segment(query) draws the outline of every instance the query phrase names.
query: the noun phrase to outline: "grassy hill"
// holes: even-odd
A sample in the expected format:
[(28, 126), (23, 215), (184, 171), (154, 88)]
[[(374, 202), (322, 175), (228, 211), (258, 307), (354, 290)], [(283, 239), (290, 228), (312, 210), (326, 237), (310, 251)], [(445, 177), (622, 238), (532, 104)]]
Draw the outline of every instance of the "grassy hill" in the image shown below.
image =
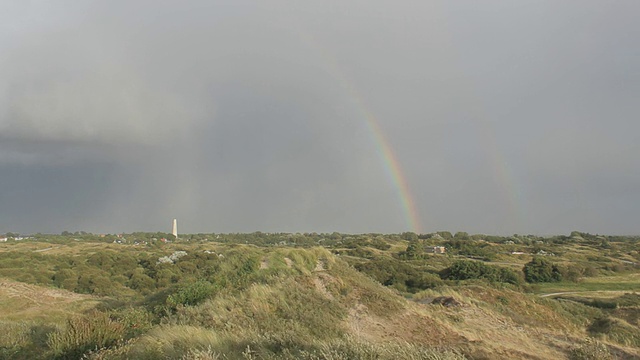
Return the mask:
[[(119, 245), (87, 241), (11, 243), (0, 249), (0, 311), (0, 358), (23, 359), (51, 358), (68, 359), (236, 359), (640, 359), (639, 296), (633, 294), (636, 274), (616, 275), (608, 268), (612, 260), (599, 259), (603, 265), (583, 281), (530, 285), (520, 281), (504, 282), (495, 268), (518, 269), (513, 264), (528, 262), (519, 255), (499, 255), (478, 269), (485, 272), (478, 279), (456, 280), (446, 278), (458, 255), (401, 258), (412, 241), (397, 236), (380, 241), (370, 240), (319, 247), (308, 244), (256, 245), (202, 241), (161, 245)], [(570, 244), (549, 247), (561, 254), (555, 263), (583, 267), (585, 258), (597, 252), (590, 246), (573, 253)], [(541, 293), (569, 291), (573, 293), (542, 297)], [(581, 291), (594, 291), (594, 297)], [(509, 245), (491, 245), (491, 249)]]

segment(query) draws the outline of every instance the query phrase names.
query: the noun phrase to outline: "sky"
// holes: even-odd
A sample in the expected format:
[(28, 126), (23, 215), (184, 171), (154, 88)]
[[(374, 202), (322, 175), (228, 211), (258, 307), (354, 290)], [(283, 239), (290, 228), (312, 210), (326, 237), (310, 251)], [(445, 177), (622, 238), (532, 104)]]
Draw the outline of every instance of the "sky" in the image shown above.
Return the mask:
[(173, 217), (178, 219), (180, 232), (314, 232), (379, 233), (453, 231), (493, 234), (567, 234), (574, 230), (603, 234), (640, 234), (640, 26), (638, 1), (574, 0), (400, 1), (238, 1), (60, 1), (0, 1), (0, 232), (22, 233), (170, 231)]

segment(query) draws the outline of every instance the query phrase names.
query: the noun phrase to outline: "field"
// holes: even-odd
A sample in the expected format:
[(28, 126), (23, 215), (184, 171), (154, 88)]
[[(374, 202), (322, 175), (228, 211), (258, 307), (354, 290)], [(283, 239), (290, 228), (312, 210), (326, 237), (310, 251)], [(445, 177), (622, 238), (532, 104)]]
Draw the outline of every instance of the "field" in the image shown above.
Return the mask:
[[(546, 238), (527, 236), (499, 237), (444, 232), (429, 234), (233, 234), (194, 234), (172, 241), (163, 233), (141, 233), (102, 236), (80, 233), (65, 236), (45, 235), (0, 244), (0, 329), (5, 335), (0, 340), (0, 358), (15, 359), (158, 359), (640, 359), (640, 274), (637, 238), (596, 236), (582, 233)], [(434, 246), (445, 246), (445, 254), (429, 253)]]
[(603, 276), (591, 278), (585, 278), (578, 282), (569, 282), (549, 283), (541, 284), (538, 291), (543, 294), (567, 292), (578, 293), (582, 295), (587, 295), (591, 294), (595, 297), (608, 297), (617, 296), (624, 293), (631, 292), (640, 292), (640, 274), (634, 273), (625, 275), (611, 276)]

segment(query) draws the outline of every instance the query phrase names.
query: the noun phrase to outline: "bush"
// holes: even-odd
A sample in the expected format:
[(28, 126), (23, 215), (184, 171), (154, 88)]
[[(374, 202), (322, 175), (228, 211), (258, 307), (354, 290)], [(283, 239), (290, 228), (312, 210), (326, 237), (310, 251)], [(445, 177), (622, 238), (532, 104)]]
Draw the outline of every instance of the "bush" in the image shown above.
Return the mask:
[(413, 293), (442, 285), (442, 280), (436, 275), (428, 272), (422, 271), (406, 263), (393, 259), (379, 258), (365, 263), (355, 264), (356, 269), (368, 275), (384, 285), (393, 287), (400, 291), (412, 292)]
[(128, 280), (126, 285), (131, 288), (140, 292), (141, 294), (146, 295), (152, 292), (156, 288), (156, 284), (155, 280), (145, 274), (142, 269), (138, 268), (134, 272)]
[(560, 271), (558, 267), (547, 260), (543, 258), (539, 257), (534, 257), (531, 262), (525, 264), (523, 271), (525, 275), (525, 280), (530, 283), (549, 282), (558, 282), (562, 280), (562, 276)]
[(123, 339), (125, 332), (125, 326), (117, 321), (112, 320), (107, 313), (95, 312), (86, 317), (77, 317), (69, 319), (65, 328), (54, 332), (50, 334), (47, 343), (53, 357), (57, 359), (77, 359), (90, 350), (98, 349), (111, 346)]
[(125, 332), (126, 338), (132, 338), (148, 331), (153, 325), (153, 314), (142, 308), (124, 308), (112, 312), (112, 317), (119, 322), (122, 323), (125, 328)]
[(31, 339), (31, 324), (24, 322), (18, 322), (2, 321), (0, 324), (0, 331), (2, 335), (0, 338), (0, 359), (11, 359), (16, 358), (17, 355), (24, 352), (28, 347), (33, 346)]
[(478, 261), (461, 260), (455, 262), (448, 268), (441, 271), (440, 275), (443, 279), (454, 280), (459, 280), (482, 279), (493, 282), (503, 282), (517, 285), (523, 282), (520, 276), (510, 269), (506, 268), (491, 266)]
[(209, 298), (215, 293), (216, 289), (214, 285), (207, 281), (200, 280), (190, 283), (181, 288), (175, 293), (167, 297), (167, 304), (173, 308), (175, 308), (179, 305), (188, 306), (196, 305)]
[(391, 248), (391, 245), (384, 241), (384, 240), (376, 238), (377, 239), (373, 239), (370, 243), (370, 246), (380, 250), (387, 250)]
[(608, 316), (603, 316), (596, 318), (588, 328), (588, 332), (593, 335), (603, 335), (608, 339), (627, 346), (640, 346), (640, 330), (636, 327), (630, 325), (622, 320)]
[(73, 270), (69, 269), (61, 269), (54, 274), (53, 278), (53, 282), (55, 286), (68, 290), (73, 291), (77, 287), (78, 283), (78, 276)]
[(463, 240), (459, 237), (458, 237), (446, 242), (445, 245), (452, 253), (456, 253), (462, 255), (473, 258), (476, 258), (488, 261), (492, 260), (496, 255), (496, 250), (492, 246), (487, 243), (483, 242), (468, 240)]

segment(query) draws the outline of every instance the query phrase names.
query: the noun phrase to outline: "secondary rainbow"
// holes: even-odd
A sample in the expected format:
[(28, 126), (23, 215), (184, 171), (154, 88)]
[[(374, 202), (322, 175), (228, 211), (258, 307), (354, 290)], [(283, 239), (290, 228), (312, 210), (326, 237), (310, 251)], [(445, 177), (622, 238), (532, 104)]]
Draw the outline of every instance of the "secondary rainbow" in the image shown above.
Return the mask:
[[(349, 80), (341, 69), (333, 55), (327, 52), (325, 48), (310, 34), (291, 8), (285, 8), (282, 13), (288, 13), (291, 17), (293, 27), (305, 45), (309, 46), (319, 59), (321, 64), (334, 79), (338, 81), (352, 102), (354, 107), (360, 114), (364, 118), (377, 152), (383, 163), (387, 174), (396, 191), (402, 207), (407, 228), (416, 233), (421, 233), (420, 217), (408, 184), (400, 163), (379, 122), (359, 92), (354, 82)], [(515, 177), (498, 145), (495, 131), (489, 119), (488, 112), (483, 103), (479, 89), (469, 76), (462, 76), (463, 81), (467, 81), (458, 96), (467, 98), (467, 105), (470, 109), (469, 113), (476, 118), (480, 136), (485, 144), (485, 150), (497, 182), (502, 186), (506, 208), (511, 218), (505, 218), (505, 223), (516, 222), (516, 228), (521, 228), (526, 217), (524, 208), (521, 204), (522, 200), (521, 189), (515, 181)], [(464, 57), (460, 55), (454, 45), (455, 41), (448, 28), (447, 13), (434, 3), (431, 20), (433, 25), (431, 29), (433, 36), (439, 36), (443, 41), (443, 50), (450, 58), (449, 65), (461, 74), (465, 74)]]

